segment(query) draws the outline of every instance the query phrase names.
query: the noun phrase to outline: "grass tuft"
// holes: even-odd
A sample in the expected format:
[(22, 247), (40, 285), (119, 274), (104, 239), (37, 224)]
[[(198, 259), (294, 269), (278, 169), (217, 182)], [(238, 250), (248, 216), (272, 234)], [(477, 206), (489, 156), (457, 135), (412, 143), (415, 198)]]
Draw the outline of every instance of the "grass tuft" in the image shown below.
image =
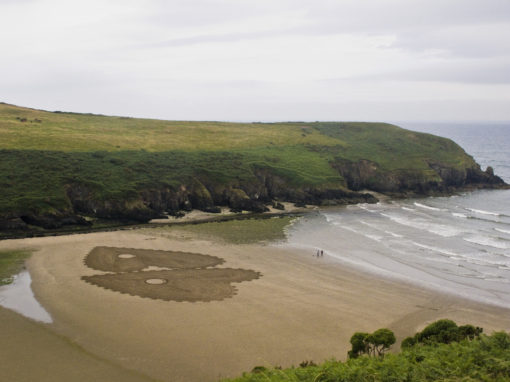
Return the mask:
[(31, 254), (31, 252), (26, 250), (17, 250), (9, 251), (3, 250), (5, 251), (0, 251), (0, 285), (6, 285), (12, 283), (14, 275), (18, 274), (24, 267), (24, 262)]

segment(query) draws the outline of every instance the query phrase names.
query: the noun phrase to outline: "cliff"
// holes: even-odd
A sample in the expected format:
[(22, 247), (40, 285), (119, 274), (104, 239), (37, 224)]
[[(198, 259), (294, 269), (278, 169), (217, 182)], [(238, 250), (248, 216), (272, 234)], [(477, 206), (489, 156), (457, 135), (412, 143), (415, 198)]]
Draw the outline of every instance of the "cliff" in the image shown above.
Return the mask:
[(0, 104), (0, 231), (25, 232), (109, 223), (144, 222), (164, 214), (177, 215), (195, 208), (215, 213), (219, 206), (227, 206), (236, 211), (264, 212), (268, 206), (285, 200), (299, 204), (332, 205), (377, 201), (366, 189), (394, 196), (448, 194), (464, 188), (500, 188), (508, 186), (489, 169), (485, 171), (455, 143), (445, 138), (405, 130), (393, 125), (378, 123), (305, 123), (243, 124), (212, 122), (179, 122), (42, 111)]

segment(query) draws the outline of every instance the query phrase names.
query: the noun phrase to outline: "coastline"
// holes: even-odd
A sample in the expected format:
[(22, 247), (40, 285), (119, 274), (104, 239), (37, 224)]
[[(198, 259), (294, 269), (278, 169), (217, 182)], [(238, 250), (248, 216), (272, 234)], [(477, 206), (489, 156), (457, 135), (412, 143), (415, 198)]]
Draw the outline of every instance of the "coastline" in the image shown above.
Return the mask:
[[(97, 226), (85, 225), (63, 226), (63, 228), (45, 229), (38, 227), (25, 230), (16, 230), (4, 229), (0, 230), (0, 242), (4, 240), (20, 239), (36, 237), (61, 236), (102, 232), (111, 232), (138, 229), (158, 225), (166, 226), (196, 224), (211, 222), (219, 222), (235, 220), (242, 220), (255, 218), (260, 219), (270, 218), (276, 216), (300, 215), (320, 208), (339, 207), (361, 203), (356, 199), (351, 203), (337, 203), (329, 204), (327, 199), (325, 204), (307, 204), (299, 208), (294, 202), (280, 202), (286, 208), (282, 210), (267, 206), (269, 211), (263, 212), (244, 211), (238, 212), (231, 212), (228, 207), (223, 206), (220, 213), (205, 212), (194, 208), (182, 217), (167, 215), (167, 218), (154, 218), (147, 222), (127, 221), (104, 220)], [(510, 190), (510, 184), (503, 183), (501, 184), (471, 184), (460, 187), (451, 187), (446, 190), (433, 190), (427, 193), (421, 193), (410, 190), (406, 192), (380, 192), (367, 189), (360, 190), (359, 194), (369, 194), (377, 202), (381, 202), (394, 200), (457, 195), (464, 192), (470, 192), (478, 190)], [(79, 216), (84, 221), (88, 220), (83, 216)]]
[[(333, 357), (344, 359), (349, 346), (349, 338), (356, 331), (372, 331), (384, 326), (394, 330), (399, 341), (438, 318), (450, 318), (461, 324), (469, 323), (483, 327), (489, 333), (493, 330), (510, 330), (510, 310), (496, 307), (421, 288), (401, 281), (382, 278), (337, 263), (326, 257), (317, 260), (310, 253), (270, 244), (232, 244), (195, 234), (184, 234), (177, 226), (162, 229), (152, 226), (134, 230), (1, 241), (0, 247), (10, 249), (30, 246), (36, 250), (27, 263), (33, 281), (32, 288), (37, 299), (49, 312), (55, 321), (52, 325), (39, 324), (10, 312), (0, 309), (0, 313), (10, 317), (2, 330), (2, 337), (6, 337), (5, 331), (14, 331), (8, 340), (16, 341), (25, 337), (16, 330), (21, 325), (30, 325), (47, 334), (74, 344), (98, 360), (106, 362), (119, 373), (128, 373), (135, 380), (145, 380), (138, 373), (160, 380), (185, 381), (215, 381), (223, 377), (234, 377), (258, 365), (287, 367), (308, 359), (317, 362)], [(234, 284), (237, 290), (233, 297), (211, 302), (182, 302), (155, 300), (130, 296), (88, 284), (80, 277), (99, 273), (85, 266), (83, 257), (95, 247), (102, 246), (184, 251), (211, 255), (226, 260), (220, 267), (253, 270), (263, 275), (258, 279)], [(11, 358), (20, 357), (25, 363), (25, 369), (32, 369), (35, 377), (40, 366), (26, 353), (16, 351), (5, 355), (4, 367), (13, 376), (21, 372), (13, 366), (20, 363)], [(71, 363), (80, 371), (89, 361), (87, 357), (74, 357)], [(34, 352), (49, 351), (44, 345), (35, 345)], [(62, 350), (64, 345), (58, 343), (55, 348)]]
[(31, 231), (19, 233), (1, 234), (0, 241), (43, 237), (64, 236), (104, 232), (111, 232), (140, 229), (149, 227), (160, 226), (170, 226), (191, 225), (204, 223), (251, 219), (266, 219), (274, 217), (299, 215), (316, 210), (318, 206), (312, 205), (301, 207), (296, 207), (293, 203), (287, 202), (282, 202), (286, 210), (280, 210), (270, 207), (268, 212), (259, 213), (247, 211), (239, 212), (227, 212), (228, 208), (222, 208), (222, 213), (212, 213), (194, 209), (182, 217), (168, 216), (168, 219), (153, 219), (147, 223), (131, 222), (120, 222), (106, 226), (71, 229), (67, 228), (60, 229)]

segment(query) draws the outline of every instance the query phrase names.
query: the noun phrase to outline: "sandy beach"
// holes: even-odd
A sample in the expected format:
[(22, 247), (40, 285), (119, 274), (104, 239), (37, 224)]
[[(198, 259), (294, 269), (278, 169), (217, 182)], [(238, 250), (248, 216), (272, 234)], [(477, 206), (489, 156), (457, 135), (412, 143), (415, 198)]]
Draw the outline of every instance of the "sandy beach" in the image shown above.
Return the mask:
[[(180, 235), (178, 230), (169, 236), (151, 229), (0, 241), (0, 249), (31, 248), (35, 252), (26, 264), (33, 280), (32, 288), (37, 299), (52, 316), (53, 324), (38, 323), (0, 307), (1, 373), (17, 381), (93, 380), (98, 381), (215, 381), (225, 377), (234, 377), (258, 365), (287, 367), (308, 359), (318, 362), (331, 358), (345, 359), (350, 337), (355, 331), (371, 331), (383, 327), (393, 329), (399, 340), (414, 333), (428, 323), (438, 318), (451, 318), (460, 324), (469, 323), (482, 327), (489, 333), (494, 330), (510, 330), (510, 311), (411, 286), (400, 282), (376, 278), (342, 266), (327, 257), (315, 258), (313, 254), (287, 248), (283, 245), (235, 245), (198, 236)], [(107, 273), (87, 266), (85, 257), (97, 247), (128, 248), (143, 250), (190, 252), (220, 259), (213, 267), (225, 278), (226, 269), (257, 273), (261, 276), (228, 283), (233, 288), (224, 293), (209, 295), (209, 301), (200, 301), (200, 287), (193, 289), (194, 302), (185, 301), (169, 301), (123, 293), (86, 282), (82, 279)], [(150, 272), (172, 272), (154, 265)]]

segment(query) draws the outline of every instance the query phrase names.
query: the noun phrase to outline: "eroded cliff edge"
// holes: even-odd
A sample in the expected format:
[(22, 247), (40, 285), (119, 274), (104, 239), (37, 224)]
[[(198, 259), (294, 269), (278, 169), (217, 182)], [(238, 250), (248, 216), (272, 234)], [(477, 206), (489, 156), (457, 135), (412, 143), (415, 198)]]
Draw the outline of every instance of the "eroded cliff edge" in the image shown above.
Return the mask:
[[(140, 185), (139, 190), (130, 190), (120, 195), (104, 194), (100, 186), (90, 181), (71, 179), (61, 185), (63, 197), (47, 198), (43, 202), (54, 205), (49, 208), (19, 207), (7, 212), (3, 212), (0, 218), (0, 230), (16, 232), (30, 231), (33, 226), (51, 230), (73, 225), (90, 226), (95, 218), (125, 222), (144, 222), (167, 214), (176, 215), (195, 209), (211, 212), (219, 212), (219, 206), (226, 206), (235, 211), (265, 212), (270, 205), (276, 206), (283, 201), (309, 205), (338, 205), (358, 203), (374, 203), (378, 200), (366, 191), (374, 191), (395, 197), (419, 195), (444, 195), (467, 189), (490, 188), (508, 188), (502, 179), (494, 175), (491, 167), (483, 172), (477, 164), (461, 169), (448, 167), (434, 162), (430, 162), (430, 172), (425, 173), (406, 169), (392, 171), (382, 170), (376, 162), (362, 159), (356, 162), (339, 158), (329, 163), (342, 178), (344, 182), (315, 185), (296, 185), (285, 175), (274, 173), (271, 168), (256, 167), (242, 179), (226, 183), (214, 178), (214, 174), (201, 173), (175, 186), (166, 184)], [(119, 167), (119, 171), (124, 172), (125, 168)]]
[(226, 206), (235, 211), (263, 212), (271, 205), (278, 206), (282, 201), (311, 205), (338, 205), (354, 203), (372, 203), (378, 200), (366, 191), (374, 191), (395, 197), (418, 195), (444, 195), (467, 189), (509, 187), (489, 168), (484, 171), (463, 149), (449, 139), (405, 130), (393, 125), (372, 123), (314, 123), (238, 124), (214, 122), (172, 122), (67, 113), (54, 113), (0, 104), (0, 231), (21, 234), (73, 227), (87, 227), (114, 221), (118, 223), (143, 222), (165, 215), (179, 215), (193, 209), (216, 212), (219, 206)]

